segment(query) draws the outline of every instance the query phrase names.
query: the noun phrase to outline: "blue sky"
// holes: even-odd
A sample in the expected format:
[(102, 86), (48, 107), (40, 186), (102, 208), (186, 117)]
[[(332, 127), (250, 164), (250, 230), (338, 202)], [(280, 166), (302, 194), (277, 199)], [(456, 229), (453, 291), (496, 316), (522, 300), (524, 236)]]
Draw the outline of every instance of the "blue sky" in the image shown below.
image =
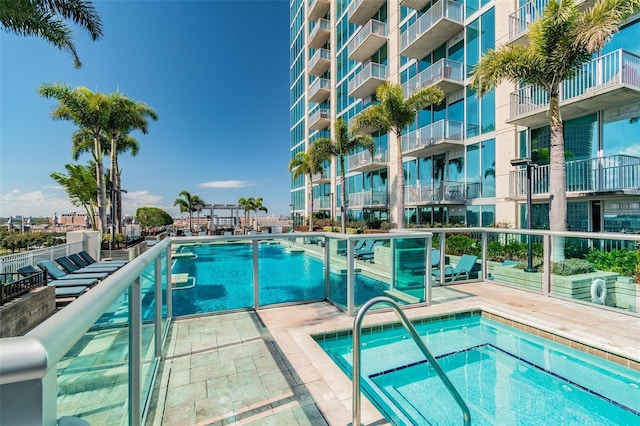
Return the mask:
[[(93, 43), (85, 32), (75, 29), (76, 47), (84, 68), (76, 70), (70, 55), (41, 40), (0, 32), (0, 215), (52, 216), (54, 212), (83, 211), (71, 204), (65, 192), (49, 176), (54, 171), (65, 172), (64, 165), (71, 162), (71, 135), (76, 128), (72, 123), (51, 120), (50, 113), (57, 101), (40, 97), (36, 90), (40, 84), (58, 82), (106, 93), (119, 90), (135, 100), (144, 102), (156, 110), (160, 120), (151, 123), (148, 135), (134, 133), (141, 145), (139, 156), (122, 155), (119, 162), (122, 170), (122, 187), (128, 191), (124, 196), (124, 212), (132, 215), (139, 206), (159, 206), (175, 216), (179, 214), (173, 203), (181, 190), (187, 190), (209, 203), (235, 203), (239, 197), (262, 197), (270, 215), (289, 215), (290, 193), (287, 166), (289, 158), (289, 1), (94, 1), (103, 22), (105, 38)], [(86, 164), (90, 157), (86, 154), (77, 162)]]

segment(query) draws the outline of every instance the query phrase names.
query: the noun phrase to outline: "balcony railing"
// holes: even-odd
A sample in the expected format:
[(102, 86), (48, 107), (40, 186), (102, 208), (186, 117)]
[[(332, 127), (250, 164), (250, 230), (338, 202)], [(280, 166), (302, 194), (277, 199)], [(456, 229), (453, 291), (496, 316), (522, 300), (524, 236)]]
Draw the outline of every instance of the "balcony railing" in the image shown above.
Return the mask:
[(388, 208), (388, 196), (386, 191), (363, 191), (365, 192), (360, 192), (348, 194), (348, 204), (349, 208), (361, 208), (365, 207), (372, 208)]
[(330, 124), (330, 110), (327, 108), (315, 108), (309, 115), (309, 128), (316, 130), (321, 130), (328, 127)]
[(388, 150), (376, 150), (373, 156), (371, 154), (368, 150), (364, 150), (348, 157), (348, 169), (352, 172), (363, 172), (375, 170), (385, 167), (388, 160)]
[[(608, 108), (626, 101), (637, 101), (640, 91), (640, 56), (621, 50), (617, 50), (597, 58), (583, 65), (573, 78), (564, 81), (560, 88), (560, 103), (563, 119), (567, 120), (586, 113)], [(528, 86), (511, 93), (509, 123), (526, 126), (534, 126), (548, 124), (547, 112), (549, 105), (549, 93), (544, 89), (537, 86)]]
[(386, 65), (371, 62), (363, 66), (363, 68), (348, 83), (348, 92), (350, 97), (359, 98), (363, 98), (368, 96), (375, 92), (376, 88), (387, 79), (388, 74)]
[[(466, 187), (464, 182), (450, 181), (443, 181), (427, 184), (409, 185), (405, 187), (405, 203), (409, 205), (417, 205), (437, 202), (454, 201), (464, 201), (466, 198)], [(476, 184), (470, 184), (474, 189)]]
[(403, 84), (403, 89), (405, 96), (408, 96), (417, 90), (423, 88), (433, 85), (437, 85), (442, 89), (446, 96), (457, 90), (461, 89), (464, 85), (464, 81), (463, 64), (459, 62), (446, 59), (441, 59), (431, 66)]
[(348, 21), (358, 24), (363, 25), (373, 16), (374, 16), (386, 1), (387, 0), (353, 0), (349, 5), (347, 11), (347, 17)]
[(530, 24), (541, 16), (544, 9), (548, 3), (548, 0), (531, 0), (520, 7), (514, 12), (509, 15), (509, 43), (517, 40), (529, 30)]
[(321, 76), (329, 69), (331, 61), (331, 52), (327, 49), (318, 49), (315, 53), (311, 58), (309, 62), (309, 73), (312, 75)]
[(417, 19), (401, 36), (401, 54), (416, 59), (420, 59), (441, 45), (463, 29), (464, 13), (464, 4), (449, 0), (440, 0)]
[(330, 0), (309, 0), (309, 21), (316, 21), (321, 18), (325, 16), (328, 12), (330, 8)]
[[(616, 155), (607, 157), (572, 161), (566, 161), (566, 190), (568, 194), (575, 193), (618, 192), (632, 191), (634, 193), (640, 191), (640, 158), (626, 155)], [(542, 165), (532, 169), (532, 195), (544, 195), (549, 193), (550, 165)], [(527, 193), (526, 169), (510, 171), (510, 195), (516, 198), (525, 197)]]
[(435, 151), (443, 151), (448, 149), (453, 145), (459, 145), (463, 144), (465, 137), (465, 123), (447, 120), (441, 120), (434, 123), (402, 136), (401, 143), (403, 155), (420, 156), (428, 154), (430, 155), (436, 153)]
[(387, 36), (388, 32), (386, 23), (375, 20), (369, 20), (365, 25), (361, 27), (347, 46), (348, 58), (352, 60), (363, 62), (371, 58), (387, 41)]
[(330, 95), (331, 80), (326, 78), (316, 78), (309, 87), (308, 94), (308, 101), (311, 102), (320, 103), (326, 100)]
[(322, 197), (315, 198), (313, 201), (313, 207), (314, 211), (331, 209), (331, 197), (329, 196), (320, 196)]
[(321, 173), (317, 173), (312, 175), (312, 183), (323, 183), (330, 182), (331, 178), (329, 172), (325, 170), (325, 171)]
[(82, 241), (77, 241), (77, 242), (62, 244), (49, 247), (21, 252), (0, 257), (0, 273), (5, 273), (16, 272), (18, 268), (30, 265), (34, 265), (41, 261), (53, 261), (55, 258), (68, 255), (83, 250), (83, 245)]
[(328, 41), (330, 37), (330, 21), (326, 19), (320, 19), (310, 33), (309, 38), (308, 47), (318, 49), (324, 46)]

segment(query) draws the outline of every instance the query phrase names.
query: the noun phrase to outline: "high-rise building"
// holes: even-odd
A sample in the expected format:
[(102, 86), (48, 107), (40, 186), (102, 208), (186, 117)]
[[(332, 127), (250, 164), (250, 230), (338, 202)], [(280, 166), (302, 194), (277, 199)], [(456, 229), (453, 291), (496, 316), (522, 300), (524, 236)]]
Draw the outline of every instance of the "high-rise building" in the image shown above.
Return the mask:
[[(290, 155), (307, 150), (317, 137), (332, 136), (334, 120), (342, 118), (349, 124), (357, 114), (376, 102), (375, 89), (386, 80), (402, 84), (406, 95), (419, 88), (437, 84), (447, 96), (443, 103), (420, 110), (414, 123), (402, 133), (403, 177), (396, 173), (396, 137), (378, 132), (371, 133), (378, 148), (373, 156), (367, 151), (352, 153), (345, 166), (346, 176), (342, 183), (335, 161), (326, 165), (324, 173), (314, 176), (310, 187), (304, 176), (291, 181), (292, 218), (301, 225), (311, 210), (336, 218), (340, 216), (340, 188), (345, 185), (347, 196), (346, 213), (349, 219), (421, 225), (464, 223), (472, 227), (504, 222), (516, 227), (526, 227), (526, 170), (510, 164), (513, 159), (528, 157), (537, 165), (532, 170), (533, 227), (548, 227), (550, 133), (548, 125), (548, 95), (541, 89), (504, 83), (486, 97), (478, 98), (470, 86), (470, 71), (486, 51), (506, 43), (527, 43), (529, 26), (540, 15), (549, 0), (292, 0), (290, 8), (291, 26)], [(561, 111), (563, 116), (567, 169), (568, 230), (640, 232), (640, 36), (640, 16), (626, 23), (603, 50), (561, 87)], [(402, 177), (405, 183), (404, 218), (396, 218), (396, 181)], [(581, 8), (592, 6), (594, 0), (581, 1)]]

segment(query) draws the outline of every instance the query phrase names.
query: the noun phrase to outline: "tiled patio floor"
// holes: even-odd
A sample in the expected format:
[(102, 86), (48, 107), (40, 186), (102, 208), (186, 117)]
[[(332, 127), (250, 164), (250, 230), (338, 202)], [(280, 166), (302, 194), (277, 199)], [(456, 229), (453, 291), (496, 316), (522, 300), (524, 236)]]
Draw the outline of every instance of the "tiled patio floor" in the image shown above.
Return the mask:
[[(147, 417), (147, 425), (233, 424), (238, 425), (345, 425), (351, 422), (351, 382), (318, 346), (310, 335), (351, 328), (354, 320), (326, 303), (309, 304), (265, 309), (259, 311), (207, 316), (173, 321), (165, 359), (156, 384), (151, 409)], [(640, 318), (576, 303), (547, 297), (490, 283), (455, 285), (455, 291), (465, 292), (470, 296), (426, 307), (405, 310), (410, 319), (472, 309), (480, 309), (608, 352), (611, 359), (622, 357), (640, 363)], [(385, 420), (364, 397), (362, 423), (369, 425), (386, 425)], [(365, 324), (395, 321), (393, 312), (373, 312), (365, 319)], [(434, 300), (438, 300), (437, 287), (434, 291)]]

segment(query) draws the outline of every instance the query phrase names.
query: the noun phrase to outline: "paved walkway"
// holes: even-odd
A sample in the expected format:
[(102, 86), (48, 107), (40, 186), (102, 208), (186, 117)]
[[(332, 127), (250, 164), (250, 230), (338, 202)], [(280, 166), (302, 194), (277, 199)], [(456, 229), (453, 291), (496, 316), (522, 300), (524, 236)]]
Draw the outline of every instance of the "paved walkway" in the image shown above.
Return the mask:
[[(259, 311), (207, 316), (173, 321), (167, 348), (167, 355), (156, 384), (150, 412), (147, 421), (147, 425), (227, 425), (345, 425), (351, 422), (351, 382), (312, 339), (311, 335), (352, 328), (353, 320), (326, 302), (266, 309)], [(640, 318), (582, 304), (551, 298), (516, 289), (489, 283), (455, 285), (455, 290), (469, 296), (426, 307), (405, 310), (411, 319), (479, 308), (492, 315), (517, 321), (528, 330), (640, 370)], [(363, 397), (363, 424), (381, 425), (387, 423), (377, 410)], [(395, 320), (395, 314), (388, 312), (371, 312), (364, 324), (391, 322)]]

